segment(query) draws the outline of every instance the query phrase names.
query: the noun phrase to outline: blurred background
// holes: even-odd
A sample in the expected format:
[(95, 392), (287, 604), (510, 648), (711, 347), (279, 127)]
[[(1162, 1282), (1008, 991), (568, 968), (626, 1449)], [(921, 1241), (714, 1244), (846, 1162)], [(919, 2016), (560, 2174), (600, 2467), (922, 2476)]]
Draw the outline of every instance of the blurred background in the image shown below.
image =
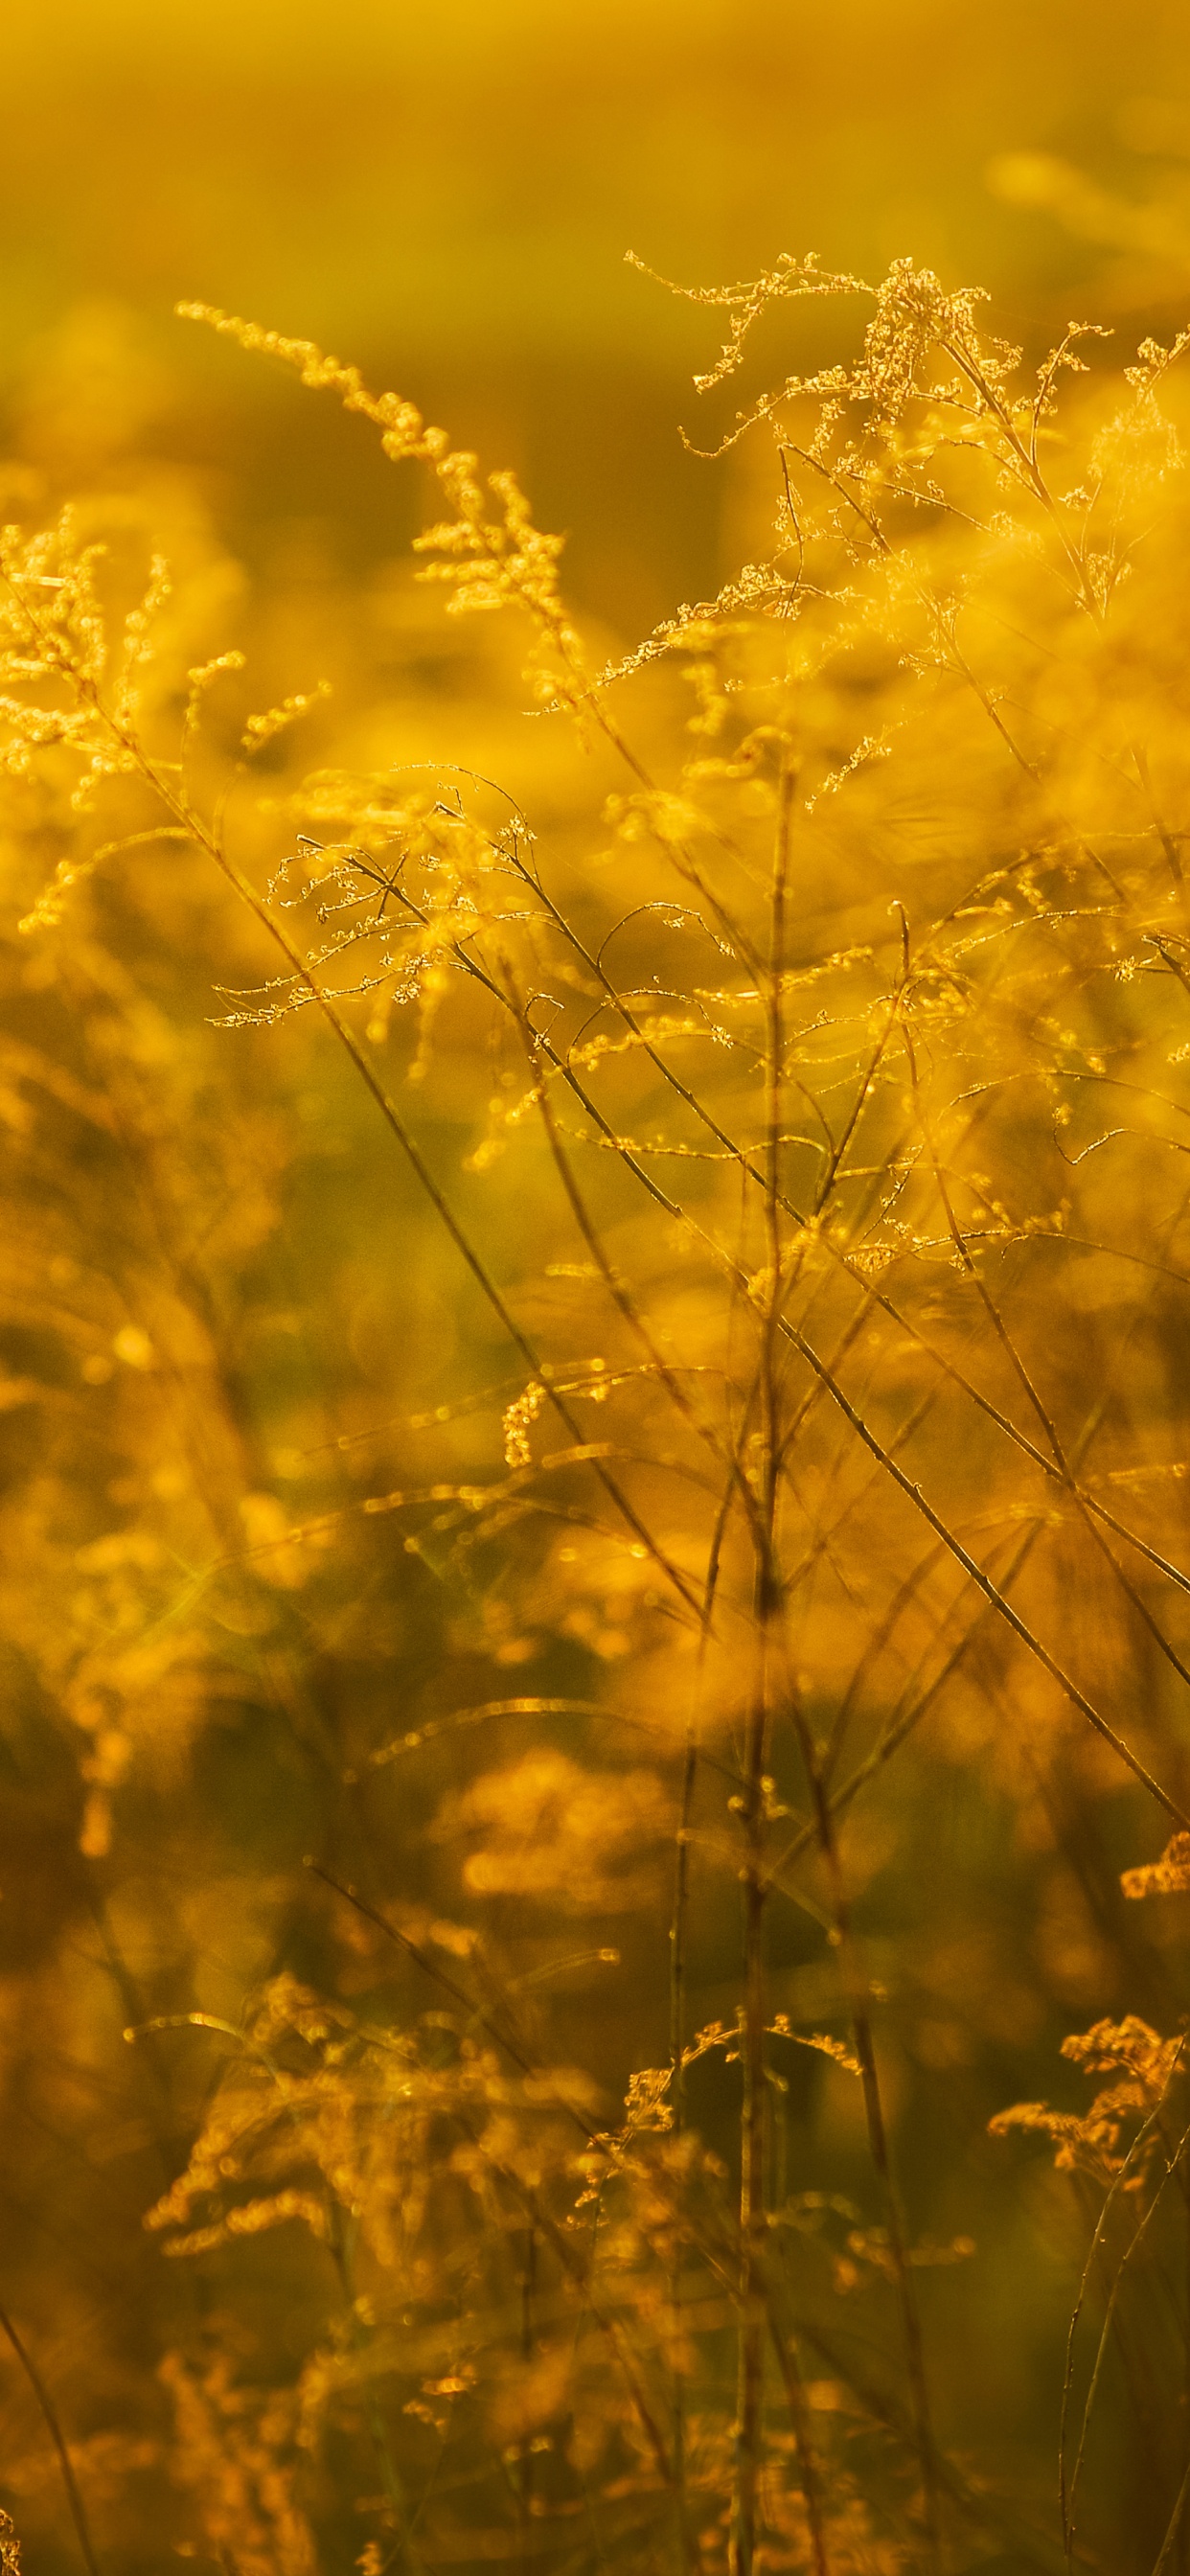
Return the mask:
[(488, 458), (522, 470), (544, 526), (570, 529), (569, 585), (588, 610), (644, 625), (716, 577), (726, 481), (682, 451), (678, 421), (702, 432), (689, 376), (719, 345), (715, 317), (669, 297), (623, 263), (627, 249), (683, 283), (753, 276), (785, 247), (870, 274), (906, 251), (953, 283), (984, 282), (1025, 340), (1079, 312), (1158, 318), (1181, 303), (1190, 271), (1190, 25), (1173, 0), (1004, 0), (977, 14), (951, 0), (864, 0), (843, 12), (754, 0), (432, 0), (209, 0), (110, 0), (9, 0), (0, 178), (0, 397), (17, 447), (124, 451), (138, 443), (206, 469), (236, 551), (317, 549), (374, 560), (403, 543), (415, 498), (333, 406), (303, 404), (294, 385), (172, 320), (175, 299), (197, 297), (324, 343), (405, 392)]
[[(128, 528), (165, 526), (178, 578), (178, 660), (250, 641), (254, 707), (331, 673), (343, 715), (318, 716), (295, 762), (340, 756), (363, 768), (461, 740), (490, 776), (537, 778), (536, 813), (562, 840), (590, 791), (555, 779), (546, 728), (522, 718), (521, 649), (478, 620), (444, 638), (439, 602), (398, 573), (427, 496), (334, 401), (173, 314), (194, 297), (331, 348), (525, 482), (539, 527), (567, 532), (566, 590), (609, 650), (716, 586), (758, 539), (748, 452), (708, 464), (681, 441), (712, 446), (748, 389), (855, 324), (821, 308), (758, 332), (749, 377), (701, 407), (690, 378), (718, 354), (721, 321), (625, 265), (625, 252), (687, 285), (754, 276), (788, 248), (873, 278), (901, 253), (993, 293), (998, 327), (1044, 349), (1074, 313), (1118, 330), (1117, 360), (1149, 329), (1168, 339), (1190, 312), (1190, 14), (1171, 0), (888, 0), (812, 10), (793, 0), (135, 0), (7, 0), (0, 114), (0, 440), (22, 508), (73, 490), (128, 497)], [(364, 1433), (500, 1372), (452, 1264), (315, 1033), (230, 1040), (209, 1030), (214, 976), (249, 985), (260, 958), (201, 876), (111, 873), (61, 969), (13, 940), (14, 1091), (37, 1045), (60, 1066), (31, 1126), (3, 1428), (12, 1449), (8, 1568), (13, 1726), (0, 1917), (1, 2184), (18, 2233), (2, 2282), (64, 2409), (110, 2568), (157, 2570), (171, 2513), (181, 2555), (198, 2549), (162, 2464), (158, 2352), (196, 2332), (183, 2266), (163, 2266), (141, 2213), (188, 2154), (211, 2071), (182, 2040), (125, 2051), (123, 2024), (194, 2006), (236, 2017), (251, 1983), (283, 1964), (321, 1980), (329, 1944), (296, 1867), (344, 1784), (343, 1752), (506, 1686), (526, 1643), (516, 1627), (471, 1627), (389, 1521), (362, 1522), (308, 1594), (282, 1560), (212, 1610), (227, 1674), (198, 1729), (208, 1646), (175, 1620), (178, 1564), (206, 1558), (159, 1347), (207, 1401), (204, 1476), (229, 1529), (265, 1546), (288, 1521), (271, 1488), (328, 1454), (348, 1496), (397, 1477)], [(1163, 1964), (1100, 1941), (1071, 1869), (1011, 1840), (1005, 1814), (959, 1763), (904, 1846), (889, 1903), (910, 1908), (923, 1991), (909, 2155), (938, 2234), (974, 2227), (987, 2248), (976, 2340), (967, 2273), (938, 2276), (959, 2425), (1049, 2482), (1065, 2323), (1082, 2239), (1040, 2160), (1024, 2184), (983, 2138), (988, 2113), (1025, 2090), (1052, 2091), (1061, 2033), (1108, 2006), (1174, 2016)], [(0, 2497), (20, 2512), (32, 2576), (76, 2564), (53, 2454), (21, 2373), (4, 2362)], [(404, 1893), (438, 1903), (447, 1865), (426, 1833), (440, 1786), (467, 1779), (467, 1747), (414, 1789), (402, 1773), (381, 1820)], [(622, 2036), (640, 1926), (629, 1927), (625, 1983), (579, 1997), (594, 2055), (657, 2052), (657, 2030)], [(39, 813), (12, 835), (21, 910), (68, 844)], [(1096, 1865), (1107, 1903), (1137, 1845), (1113, 1805)], [(957, 1919), (935, 1895), (932, 1833), (939, 1820), (960, 1860)], [(347, 1918), (332, 1929), (361, 1992), (379, 1969)], [(1084, 1854), (1101, 1785), (1067, 1768)], [(89, 1131), (72, 1127), (83, 1077), (101, 1102)], [(148, 1602), (166, 1642), (137, 1664)]]

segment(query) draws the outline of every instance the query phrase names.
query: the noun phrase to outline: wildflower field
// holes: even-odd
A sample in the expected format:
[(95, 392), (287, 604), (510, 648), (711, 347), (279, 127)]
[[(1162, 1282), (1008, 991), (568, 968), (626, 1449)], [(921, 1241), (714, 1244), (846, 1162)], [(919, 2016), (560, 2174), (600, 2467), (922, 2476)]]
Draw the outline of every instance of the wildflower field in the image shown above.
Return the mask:
[[(124, 304), (82, 300), (10, 383), (0, 538), (0, 2564), (9, 2576), (1161, 2576), (1190, 2568), (1190, 106), (1134, 99), (1123, 178), (977, 98), (980, 204), (937, 162), (921, 247), (886, 243), (892, 159), (853, 194), (855, 244), (818, 170), (820, 257), (762, 187), (763, 253), (747, 275), (678, 220), (616, 266), (637, 354), (598, 388), (527, 250), (551, 357), (508, 300), (524, 384), (514, 401), (476, 322), (476, 393), (408, 290), (426, 364), (374, 371), (370, 271), (356, 282), (361, 359), (301, 337), (302, 259), (273, 280), (282, 311), (200, 302), (199, 243), (141, 209)], [(719, 55), (702, 26), (676, 135), (711, 99)], [(457, 85), (459, 173), (479, 131), (479, 72)], [(911, 84), (876, 130), (933, 131)], [(1092, 11), (1090, 57), (1102, 87), (1113, 25)]]

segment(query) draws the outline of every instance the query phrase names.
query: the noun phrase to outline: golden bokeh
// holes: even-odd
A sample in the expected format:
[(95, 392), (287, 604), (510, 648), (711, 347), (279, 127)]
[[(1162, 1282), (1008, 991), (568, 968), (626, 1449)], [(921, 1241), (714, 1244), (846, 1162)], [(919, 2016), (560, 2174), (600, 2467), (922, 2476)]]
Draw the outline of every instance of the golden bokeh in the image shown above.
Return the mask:
[(4, 2570), (150, 2576), (176, 2557), (235, 2576), (414, 2576), (507, 2563), (548, 2576), (984, 2576), (1190, 2566), (1185, 2032), (1190, 1829), (1187, 1442), (1187, 350), (1190, 315), (1190, 22), (1178, 8), (1015, 0), (981, 19), (945, 0), (811, 12), (795, 0), (78, 5), (15, 0), (6, 15), (0, 205), (0, 1141), (0, 2507)]

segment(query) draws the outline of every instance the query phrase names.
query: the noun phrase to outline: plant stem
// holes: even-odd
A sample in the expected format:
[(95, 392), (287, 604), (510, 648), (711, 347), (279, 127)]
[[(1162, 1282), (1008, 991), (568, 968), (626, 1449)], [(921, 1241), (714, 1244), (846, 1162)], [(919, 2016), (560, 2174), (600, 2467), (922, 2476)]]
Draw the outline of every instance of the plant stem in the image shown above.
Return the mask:
[(787, 757), (782, 768), (773, 866), (766, 996), (766, 1129), (764, 1214), (768, 1275), (759, 1367), (762, 1453), (759, 1526), (754, 1525), (755, 1671), (747, 1723), (740, 1812), (746, 1850), (742, 1869), (744, 1989), (741, 2016), (740, 2319), (737, 2364), (736, 2460), (730, 2556), (731, 2576), (751, 2576), (756, 2546), (756, 2499), (762, 2435), (765, 2320), (760, 2290), (767, 2226), (764, 2165), (766, 1988), (763, 1926), (768, 1889), (768, 1755), (772, 1669), (772, 1626), (781, 1599), (776, 1564), (776, 1519), (781, 1457), (780, 1393), (776, 1328), (782, 1294), (780, 1151), (784, 1045), (785, 916), (794, 774)]
[(9, 2313), (0, 2305), (0, 2327), (11, 2344), (33, 2392), (57, 2454), (71, 2515), (88, 2576), (100, 2576), (83, 2503), (58, 2415), (45, 2383)]

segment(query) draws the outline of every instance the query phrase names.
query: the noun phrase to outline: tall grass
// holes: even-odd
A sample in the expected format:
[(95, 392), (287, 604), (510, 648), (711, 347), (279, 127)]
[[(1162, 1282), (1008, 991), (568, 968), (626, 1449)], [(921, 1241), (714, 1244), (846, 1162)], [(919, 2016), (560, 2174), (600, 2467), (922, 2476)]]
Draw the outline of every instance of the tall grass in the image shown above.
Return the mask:
[[(31, 2225), (0, 2290), (20, 2328), (1, 2487), (58, 2565), (50, 2386), (100, 2565), (158, 2565), (163, 2544), (245, 2576), (485, 2565), (862, 2571), (1185, 2566), (1190, 2545), (1190, 2191), (1180, 1956), (1190, 1864), (1184, 1398), (1187, 1225), (1186, 502), (1174, 349), (1147, 344), (1118, 376), (1075, 327), (1035, 370), (986, 327), (979, 299), (898, 261), (876, 289), (785, 257), (760, 281), (696, 299), (726, 316), (724, 351), (700, 382), (715, 446), (747, 446), (768, 470), (754, 559), (628, 654), (582, 632), (519, 487), (334, 358), (198, 306), (185, 313), (340, 398), (434, 494), (419, 567), (473, 644), (407, 579), (312, 618), (248, 606), (188, 495), (102, 490), (3, 537), (5, 834), (14, 901), (5, 1064), (20, 1229), (9, 1234), (7, 1601), (14, 1717), (8, 2180)], [(729, 402), (774, 306), (855, 301), (857, 356)], [(532, 718), (512, 713), (527, 635)]]

